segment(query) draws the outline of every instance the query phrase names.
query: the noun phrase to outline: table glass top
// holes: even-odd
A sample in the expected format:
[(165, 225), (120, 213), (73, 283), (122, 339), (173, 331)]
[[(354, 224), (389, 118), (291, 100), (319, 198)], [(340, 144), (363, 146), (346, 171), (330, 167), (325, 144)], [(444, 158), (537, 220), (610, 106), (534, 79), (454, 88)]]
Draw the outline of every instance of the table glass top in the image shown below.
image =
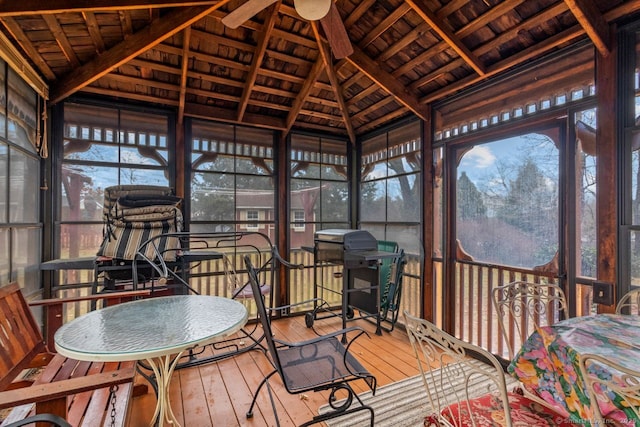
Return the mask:
[(238, 331), (247, 322), (247, 310), (240, 302), (226, 298), (211, 296), (185, 295), (143, 299), (125, 303), (90, 312), (62, 326), (55, 334), (56, 349), (65, 356), (83, 360), (133, 360), (167, 354), (222, 339)]

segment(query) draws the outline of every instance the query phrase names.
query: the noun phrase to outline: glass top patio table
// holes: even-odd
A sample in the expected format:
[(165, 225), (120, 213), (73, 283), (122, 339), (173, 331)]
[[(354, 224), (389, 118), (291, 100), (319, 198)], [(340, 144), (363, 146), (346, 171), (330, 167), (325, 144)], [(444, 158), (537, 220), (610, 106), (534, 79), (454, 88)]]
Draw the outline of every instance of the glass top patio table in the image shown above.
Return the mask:
[(248, 313), (243, 303), (223, 297), (196, 295), (179, 295), (144, 299), (123, 303), (87, 313), (62, 326), (55, 334), (55, 348), (62, 355), (73, 359), (89, 361), (116, 361), (147, 360), (154, 374), (158, 389), (158, 400), (150, 425), (169, 423), (175, 426), (180, 425), (171, 408), (169, 397), (170, 380), (178, 360), (186, 350), (225, 339), (240, 330), (247, 323)]
[[(530, 336), (508, 367), (508, 372), (517, 378), (527, 389), (536, 394), (574, 422), (589, 426), (593, 418), (590, 408), (590, 400), (580, 372), (580, 354), (598, 354), (623, 366), (637, 371), (640, 363), (640, 316), (608, 314), (596, 315), (571, 318), (539, 329)], [(630, 411), (625, 413), (623, 409), (610, 405), (601, 405), (601, 410), (604, 416), (618, 421), (623, 425), (640, 425), (640, 420), (634, 420), (635, 415)], [(600, 368), (600, 375), (604, 374)]]

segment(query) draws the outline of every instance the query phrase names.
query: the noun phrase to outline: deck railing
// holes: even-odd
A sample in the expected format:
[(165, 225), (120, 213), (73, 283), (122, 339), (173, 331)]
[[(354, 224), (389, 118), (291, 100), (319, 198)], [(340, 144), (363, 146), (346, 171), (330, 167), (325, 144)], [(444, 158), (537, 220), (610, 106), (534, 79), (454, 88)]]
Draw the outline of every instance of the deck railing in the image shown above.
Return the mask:
[[(189, 285), (200, 294), (231, 297), (233, 290), (225, 274), (225, 268), (222, 260), (216, 259), (193, 264), (189, 270)], [(289, 269), (289, 304), (296, 304), (313, 299), (316, 295), (314, 289), (318, 279), (314, 279), (313, 254), (303, 250), (293, 250), (290, 255), (290, 263), (305, 265), (303, 269)], [(407, 255), (408, 262), (404, 273), (401, 310), (408, 309), (411, 313), (420, 314), (421, 290), (419, 277), (420, 267), (420, 260), (417, 256)], [(89, 270), (58, 271), (56, 296), (67, 297), (90, 294), (95, 272)], [(317, 269), (317, 274), (322, 274), (324, 278), (330, 278), (323, 285), (332, 291), (317, 296), (323, 298), (332, 306), (339, 308), (341, 300), (342, 279), (333, 274), (343, 271), (340, 265), (327, 265)], [(239, 282), (246, 283), (248, 279), (243, 266), (243, 257), (247, 252), (238, 251), (227, 255), (231, 259), (232, 265), (236, 266)], [(87, 312), (90, 308), (88, 304), (69, 304), (65, 311), (65, 322)], [(261, 265), (267, 261), (266, 254), (250, 254), (255, 265)], [(290, 311), (296, 313), (313, 309), (313, 304), (303, 304)], [(261, 279), (272, 284), (271, 271), (267, 270), (261, 274)], [(246, 302), (251, 316), (255, 316), (255, 305), (250, 301)], [(156, 278), (147, 282), (145, 286), (159, 286)]]
[[(492, 293), (494, 288), (516, 281), (523, 281), (535, 283), (557, 283), (557, 279), (552, 275), (519, 268), (466, 261), (457, 261), (455, 267), (455, 333), (457, 337), (480, 346), (493, 353), (508, 358), (508, 351), (506, 347), (492, 300)], [(508, 331), (511, 341), (515, 348), (519, 348), (523, 343), (517, 328), (509, 327)], [(523, 334), (527, 338), (534, 330), (534, 324), (528, 323)]]

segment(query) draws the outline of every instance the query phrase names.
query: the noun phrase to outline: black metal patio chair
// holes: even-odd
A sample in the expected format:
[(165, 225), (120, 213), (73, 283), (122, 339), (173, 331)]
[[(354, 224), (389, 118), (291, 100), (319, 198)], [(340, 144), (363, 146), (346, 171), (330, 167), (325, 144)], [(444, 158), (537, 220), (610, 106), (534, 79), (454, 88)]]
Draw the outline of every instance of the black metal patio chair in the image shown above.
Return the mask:
[[(263, 328), (273, 370), (265, 376), (254, 393), (252, 402), (246, 416), (251, 419), (258, 394), (264, 385), (268, 388), (277, 426), (279, 422), (269, 379), (276, 374), (281, 378), (287, 392), (294, 394), (330, 390), (329, 403), (332, 410), (314, 417), (301, 426), (307, 426), (347, 414), (365, 410), (370, 412), (370, 425), (374, 425), (374, 409), (364, 403), (351, 387), (351, 382), (360, 380), (364, 381), (375, 395), (376, 380), (349, 351), (349, 347), (357, 338), (366, 333), (363, 329), (356, 327), (338, 330), (330, 334), (319, 336), (305, 341), (293, 343), (275, 339), (271, 329), (270, 319), (260, 289), (257, 270), (252, 264), (250, 257), (246, 256), (244, 258), (258, 311), (258, 316)], [(351, 332), (357, 333), (346, 345), (341, 344), (340, 336)], [(352, 406), (355, 398), (360, 405)], [(347, 397), (339, 399), (345, 392)]]

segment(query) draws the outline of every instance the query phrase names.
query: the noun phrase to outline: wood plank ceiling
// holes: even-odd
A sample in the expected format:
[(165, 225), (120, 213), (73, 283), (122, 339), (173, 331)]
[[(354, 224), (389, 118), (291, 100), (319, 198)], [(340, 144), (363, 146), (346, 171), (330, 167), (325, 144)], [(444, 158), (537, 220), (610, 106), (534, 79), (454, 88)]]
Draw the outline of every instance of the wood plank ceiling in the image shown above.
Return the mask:
[(278, 0), (238, 28), (227, 28), (220, 20), (245, 0), (200, 1), (196, 0), (94, 0), (85, 3), (72, 0), (0, 1), (0, 28), (49, 85), (52, 104), (80, 92), (176, 108), (181, 123), (184, 116), (203, 117), (285, 131), (297, 128), (343, 135), (354, 141), (356, 137), (412, 113), (429, 122), (429, 103), (444, 98), (526, 62), (588, 37), (601, 55), (608, 55), (611, 45), (608, 24), (640, 10), (640, 0), (341, 0), (335, 1), (353, 47), (353, 54), (338, 60), (332, 56), (321, 26), (298, 17), (292, 0)]

